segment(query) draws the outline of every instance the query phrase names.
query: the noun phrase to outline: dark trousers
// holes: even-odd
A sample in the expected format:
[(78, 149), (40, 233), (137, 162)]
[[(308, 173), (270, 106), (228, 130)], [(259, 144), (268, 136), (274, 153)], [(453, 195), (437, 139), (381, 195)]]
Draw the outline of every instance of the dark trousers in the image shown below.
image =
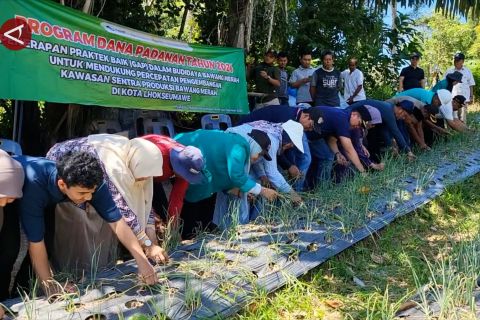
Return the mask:
[(370, 158), (372, 161), (377, 163), (381, 162), (381, 159), (386, 147), (386, 143), (383, 131), (384, 129), (382, 124), (378, 124), (369, 129), (366, 139), (366, 147), (370, 154)]
[(185, 201), (183, 207), (181, 214), (181, 219), (183, 220), (182, 239), (189, 239), (193, 238), (198, 230), (210, 230), (215, 227), (212, 222), (216, 199), (216, 194), (213, 194), (212, 196), (206, 199), (193, 203)]
[(17, 208), (17, 202), (14, 202), (4, 207), (4, 219), (2, 228), (0, 231), (0, 301), (2, 301), (17, 295), (17, 288), (22, 287), (22, 289), (27, 290), (29, 283), (30, 267), (29, 258), (25, 259), (16, 277), (12, 291), (9, 293), (9, 289), (11, 281), (11, 273), (18, 256), (20, 248), (20, 226)]
[[(429, 146), (431, 147), (440, 137), (429, 128), (428, 126), (424, 125), (423, 124), (424, 137), (425, 143)], [(438, 126), (438, 127), (445, 128), (445, 123), (444, 119), (436, 119), (437, 122), (434, 124)]]
[(287, 97), (279, 97), (280, 105), (284, 105), (288, 106), (289, 104), (289, 98)]

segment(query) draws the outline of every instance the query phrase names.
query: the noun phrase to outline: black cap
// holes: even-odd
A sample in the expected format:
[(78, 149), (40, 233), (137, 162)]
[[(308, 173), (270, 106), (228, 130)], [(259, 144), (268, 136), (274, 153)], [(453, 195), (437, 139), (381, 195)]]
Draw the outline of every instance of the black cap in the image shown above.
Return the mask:
[(270, 48), (265, 52), (265, 56), (271, 54), (276, 57), (277, 55), (277, 53), (274, 49)]
[(460, 83), (462, 83), (462, 80), (461, 82), (463, 75), (459, 71), (455, 71), (452, 73), (448, 73), (446, 77), (454, 81), (456, 81)]
[(362, 121), (366, 121), (367, 122), (372, 120), (370, 113), (366, 107), (364, 106), (359, 106), (353, 109), (352, 110), (353, 113), (354, 111), (359, 113), (362, 119)]
[(272, 159), (268, 153), (271, 145), (271, 141), (267, 134), (265, 132), (255, 129), (253, 129), (248, 135), (254, 140), (258, 143), (262, 150), (262, 154), (261, 154), (267, 161), (271, 161)]
[(410, 58), (415, 58), (413, 57), (420, 58), (420, 54), (417, 52), (413, 52), (410, 54)]
[(459, 52), (457, 52), (454, 56), (454, 60), (463, 60), (465, 59), (465, 55), (463, 53)]
[(463, 108), (464, 105), (466, 100), (465, 96), (461, 95), (457, 95), (451, 100), (454, 100), (459, 103)]
[(311, 108), (303, 109), (302, 112), (305, 113), (309, 114), (310, 118), (313, 122), (314, 127), (314, 131), (320, 134), (322, 133), (321, 126), (323, 123), (323, 114), (319, 107), (309, 107)]

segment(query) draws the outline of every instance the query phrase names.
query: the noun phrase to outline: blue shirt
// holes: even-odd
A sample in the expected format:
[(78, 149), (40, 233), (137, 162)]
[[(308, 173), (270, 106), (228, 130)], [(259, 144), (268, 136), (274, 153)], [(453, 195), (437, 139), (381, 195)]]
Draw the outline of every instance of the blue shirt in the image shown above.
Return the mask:
[(297, 121), (299, 117), (301, 112), (300, 108), (296, 107), (282, 106), (274, 105), (266, 106), (262, 108), (254, 110), (249, 114), (241, 118), (237, 125), (255, 121), (262, 120), (274, 123), (282, 123), (292, 120)]
[[(406, 152), (411, 151), (404, 137), (399, 129), (397, 125), (397, 121), (394, 112), (394, 105), (390, 103), (378, 100), (368, 99), (368, 100), (357, 102), (351, 105), (346, 109), (349, 109), (364, 105), (368, 105), (378, 109), (381, 115), (382, 119), (382, 124), (386, 130), (388, 130), (391, 135), (396, 141), (398, 145), (401, 150)], [(389, 146), (391, 145), (391, 141), (386, 141), (386, 145)]]
[(429, 90), (428, 90), (421, 88), (416, 88), (412, 89), (406, 90), (405, 91), (398, 93), (395, 97), (405, 96), (409, 96), (418, 100), (426, 104), (431, 104), (435, 93)]
[[(443, 80), (438, 81), (434, 87), (429, 90), (435, 93), (439, 90), (443, 89), (447, 89), (448, 87), (448, 83), (447, 79), (443, 79)], [(450, 89), (449, 91), (451, 91)]]
[[(57, 185), (58, 175), (55, 162), (43, 158), (39, 158), (24, 156), (15, 156), (14, 159), (20, 162), (24, 169), (25, 175), (25, 179), (23, 189), (23, 197), (17, 201), (19, 210), (20, 220), (27, 237), (30, 242), (39, 242), (43, 240), (45, 231), (44, 218), (44, 212), (46, 207), (68, 200), (65, 194), (62, 193)], [(93, 194), (90, 202), (100, 216), (109, 223), (119, 221), (122, 217), (111, 196), (106, 184), (102, 183)]]
[(322, 115), (323, 121), (320, 125), (322, 137), (333, 136), (338, 137), (342, 136), (344, 137), (351, 138), (350, 129), (350, 117), (351, 111), (337, 108), (334, 108), (327, 106), (312, 107), (317, 108), (322, 111)]

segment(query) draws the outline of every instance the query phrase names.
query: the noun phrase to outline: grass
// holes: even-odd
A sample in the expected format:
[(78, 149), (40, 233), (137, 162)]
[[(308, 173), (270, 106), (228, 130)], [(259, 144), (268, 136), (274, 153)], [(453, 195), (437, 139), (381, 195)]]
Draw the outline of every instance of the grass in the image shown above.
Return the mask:
[[(480, 178), (476, 177), (460, 185), (451, 187), (438, 199), (414, 213), (404, 217), (310, 272), (299, 280), (282, 271), (282, 263), (295, 262), (300, 252), (297, 241), (299, 228), (308, 231), (321, 225), (325, 226), (324, 241), (328, 245), (336, 238), (346, 236), (386, 210), (391, 210), (414, 195), (426, 191), (433, 181), (436, 164), (453, 163), (465, 169), (468, 159), (461, 153), (477, 150), (480, 140), (480, 134), (452, 135), (447, 142), (438, 144), (433, 151), (419, 154), (417, 161), (410, 163), (403, 157), (386, 156), (386, 171), (370, 173), (366, 178), (358, 175), (339, 185), (324, 184), (312, 193), (302, 195), (308, 204), (297, 207), (287, 197), (283, 197), (276, 203), (263, 202), (261, 215), (255, 224), (241, 226), (237, 223), (239, 212), (238, 203), (231, 203), (229, 218), (235, 222), (221, 234), (203, 235), (200, 248), (178, 252), (178, 260), (170, 264), (168, 272), (157, 270), (165, 283), (147, 289), (159, 295), (166, 291), (182, 299), (185, 309), (192, 315), (202, 306), (202, 287), (207, 278), (218, 280), (217, 297), (232, 303), (246, 293), (254, 300), (236, 319), (393, 319), (396, 312), (408, 298), (418, 291), (417, 302), (428, 312), (430, 299), (438, 301), (442, 312), (439, 319), (446, 319), (460, 305), (467, 306), (466, 313), (474, 310), (470, 296), (480, 264), (476, 258), (480, 240), (474, 237), (479, 231), (478, 214), (480, 205), (475, 192), (480, 185)], [(272, 295), (256, 283), (258, 279), (278, 271), (287, 283), (284, 289)], [(165, 229), (164, 248), (172, 250), (178, 245), (178, 224), (170, 222)], [(159, 319), (169, 306), (152, 305)], [(256, 261), (258, 269), (254, 270), (243, 264), (245, 258)], [(170, 286), (170, 282), (179, 279), (185, 282), (182, 290)], [(258, 244), (260, 237), (266, 246), (260, 248), (242, 246), (251, 243)], [(310, 243), (306, 250), (315, 252), (320, 244)], [(131, 274), (132, 285), (142, 287)], [(243, 237), (248, 232), (255, 233), (248, 238)], [(446, 182), (457, 173), (443, 178)], [(92, 273), (97, 271), (94, 258)], [(115, 279), (108, 279), (107, 283), (114, 284)], [(428, 292), (421, 291), (420, 288), (429, 288)], [(103, 281), (94, 276), (94, 282)]]
[[(476, 236), (480, 230), (480, 176), (478, 175), (463, 183), (448, 188), (443, 195), (415, 212), (401, 218), (383, 230), (326, 262), (297, 281), (289, 284), (279, 291), (254, 302), (235, 318), (244, 320), (251, 319), (393, 319), (395, 313), (404, 301), (424, 285), (429, 284), (434, 288), (432, 295), (447, 305), (443, 305), (444, 314), (438, 319), (450, 319), (453, 307), (459, 305), (471, 306), (471, 294), (476, 277), (480, 271), (477, 257), (480, 240)], [(360, 279), (366, 286), (362, 288), (354, 282), (353, 277)], [(467, 315), (462, 315), (463, 319), (469, 319)]]

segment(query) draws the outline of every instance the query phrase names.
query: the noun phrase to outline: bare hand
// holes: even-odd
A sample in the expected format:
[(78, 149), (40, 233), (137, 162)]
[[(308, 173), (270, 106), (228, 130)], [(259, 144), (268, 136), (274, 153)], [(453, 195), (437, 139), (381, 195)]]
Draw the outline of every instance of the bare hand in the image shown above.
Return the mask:
[(363, 145), (362, 144), (362, 149), (365, 154), (369, 159), (370, 155), (370, 154), (367, 148)]
[(424, 144), (419, 147), (423, 150), (427, 150), (428, 151), (432, 149), (428, 146), (429, 145)]
[(291, 195), (291, 199), (294, 204), (298, 205), (304, 202), (303, 201), (303, 200), (300, 195), (296, 192), (292, 190), (290, 194)]
[(291, 178), (295, 178), (296, 179), (300, 177), (301, 175), (301, 173), (297, 166), (293, 165), (288, 169), (288, 173)]
[(5, 311), (0, 305), (0, 319), (4, 319), (3, 318), (5, 315)]
[(263, 187), (270, 188), (271, 185), (269, 180), (268, 177), (264, 176), (261, 176), (260, 179), (261, 184)]
[(42, 285), (45, 295), (49, 298), (53, 297), (52, 296), (68, 294), (69, 293), (74, 293), (78, 291), (77, 288), (73, 282), (69, 281), (67, 281), (63, 284), (60, 283), (53, 279), (50, 279), (52, 280), (43, 281)]
[(142, 260), (142, 262), (138, 264), (138, 268), (139, 276), (140, 279), (144, 284), (151, 285), (155, 284), (158, 280), (155, 270), (151, 264), (145, 258), (145, 261)]
[(336, 155), (336, 159), (337, 163), (338, 163), (343, 166), (346, 166), (350, 163), (349, 162), (340, 152), (337, 152)]
[(416, 157), (411, 151), (407, 153), (408, 160), (410, 161), (414, 161), (416, 158)]
[(269, 77), (267, 72), (262, 70), (263, 71), (259, 71), (261, 72), (259, 73), (261, 77), (262, 77), (266, 79)]
[(146, 256), (150, 259), (154, 261), (158, 264), (159, 263), (166, 263), (170, 260), (169, 259), (168, 255), (164, 249), (157, 245), (152, 245), (146, 249)]
[(369, 166), (375, 170), (382, 171), (383, 171), (385, 167), (385, 164), (384, 163), (380, 163), (376, 164), (377, 163), (373, 163)]
[(271, 201), (275, 200), (278, 196), (278, 192), (272, 189), (262, 187), (261, 193), (260, 194), (269, 201)]
[(310, 82), (311, 80), (311, 78), (309, 77), (302, 79), (303, 83), (305, 84)]
[(235, 196), (240, 197), (240, 193), (241, 193), (239, 188), (233, 188), (229, 190), (228, 189), (228, 193)]

